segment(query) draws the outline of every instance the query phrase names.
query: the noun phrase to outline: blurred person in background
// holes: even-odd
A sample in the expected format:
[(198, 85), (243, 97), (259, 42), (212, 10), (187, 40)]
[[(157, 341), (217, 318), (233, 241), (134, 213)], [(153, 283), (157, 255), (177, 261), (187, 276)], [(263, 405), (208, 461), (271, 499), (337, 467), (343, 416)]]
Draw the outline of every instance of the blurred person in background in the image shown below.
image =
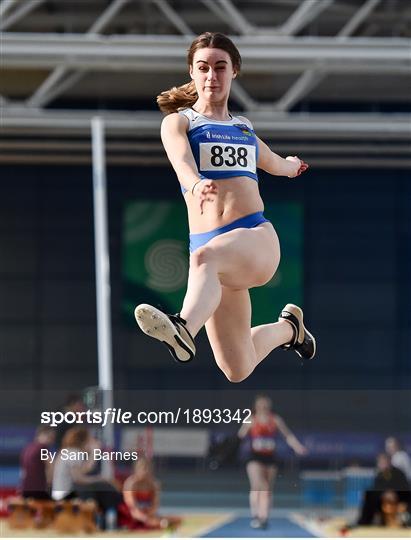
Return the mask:
[(134, 466), (133, 474), (126, 479), (123, 486), (123, 497), (124, 501), (119, 508), (119, 524), (124, 527), (130, 529), (167, 529), (171, 532), (182, 522), (181, 518), (177, 516), (160, 516), (158, 513), (160, 498), (161, 488), (159, 481), (155, 478), (152, 462), (143, 456), (140, 455)]
[[(64, 413), (68, 412), (72, 412), (76, 413), (85, 411), (86, 409), (83, 399), (81, 395), (76, 393), (71, 394), (67, 395), (62, 411)], [(73, 423), (64, 421), (56, 427), (56, 444), (57, 450), (60, 450), (64, 436), (67, 431), (73, 427)]]
[(393, 437), (388, 437), (385, 442), (385, 449), (388, 455), (390, 456), (392, 465), (398, 469), (402, 471), (407, 478), (408, 482), (411, 483), (411, 459), (407, 452), (403, 449), (401, 444), (397, 438)]
[(252, 528), (258, 528), (265, 529), (268, 525), (269, 514), (272, 502), (272, 493), (274, 480), (278, 469), (278, 464), (275, 451), (276, 447), (276, 438), (278, 431), (284, 437), (287, 443), (297, 455), (302, 456), (307, 455), (307, 450), (298, 440), (285, 423), (283, 419), (272, 411), (272, 400), (267, 396), (261, 395), (256, 397), (251, 423), (243, 424), (238, 434), (239, 438), (243, 439), (248, 436), (250, 440), (251, 450), (247, 460), (246, 469), (250, 484), (250, 507), (252, 519), (250, 524)]
[(52, 465), (47, 461), (41, 459), (41, 449), (48, 449), (53, 445), (55, 438), (55, 430), (48, 426), (39, 426), (36, 431), (34, 440), (27, 445), (23, 450), (20, 457), (21, 471), (21, 492), (23, 497), (30, 497), (38, 499), (50, 499), (50, 487), (52, 475)]
[(389, 454), (382, 453), (377, 456), (377, 472), (372, 486), (364, 494), (360, 514), (357, 521), (348, 525), (344, 529), (351, 529), (359, 526), (378, 525), (384, 525), (383, 512), (383, 505), (388, 496), (392, 499), (393, 495), (397, 502), (401, 503), (401, 508), (404, 513), (410, 512), (410, 487), (406, 477), (402, 471), (392, 465)]
[[(64, 434), (61, 449), (70, 453), (70, 459), (64, 459), (61, 450), (56, 459), (53, 475), (52, 490), (52, 497), (56, 500), (65, 500), (77, 497), (84, 499), (92, 499), (96, 501), (100, 509), (105, 513), (109, 510), (117, 510), (118, 505), (122, 502), (121, 494), (111, 481), (98, 474), (89, 474), (94, 466), (93, 449), (99, 447), (98, 441), (91, 437), (87, 429), (83, 427), (73, 427)], [(82, 452), (87, 452), (88, 458), (83, 457)]]
[(129, 529), (140, 528), (158, 528), (160, 524), (160, 519), (157, 514), (159, 505), (160, 493), (160, 484), (156, 479), (153, 472), (152, 464), (146, 457), (139, 457), (134, 466), (133, 474), (126, 479), (123, 486), (123, 496), (124, 502), (122, 506), (122, 516), (121, 523)]

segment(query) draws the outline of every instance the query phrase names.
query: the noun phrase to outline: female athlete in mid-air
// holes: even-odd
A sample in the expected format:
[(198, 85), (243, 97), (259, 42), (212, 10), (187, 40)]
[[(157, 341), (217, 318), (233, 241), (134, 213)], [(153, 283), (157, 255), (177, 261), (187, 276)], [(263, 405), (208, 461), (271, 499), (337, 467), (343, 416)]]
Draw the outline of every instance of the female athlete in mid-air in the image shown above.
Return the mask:
[(264, 206), (258, 190), (257, 167), (275, 176), (296, 177), (307, 169), (308, 165), (295, 156), (284, 159), (272, 152), (264, 142), (257, 137), (249, 120), (242, 116), (233, 117), (227, 110), (231, 84), (241, 69), (241, 56), (232, 41), (222, 34), (206, 32), (195, 39), (188, 52), (188, 64), (192, 82), (162, 93), (158, 98), (159, 107), (166, 114), (161, 127), (161, 136), (166, 152), (179, 180), (188, 211), (190, 234), (190, 263), (187, 290), (181, 312), (177, 315), (167, 315), (150, 305), (142, 304), (136, 307), (135, 316), (138, 324), (144, 333), (164, 343), (178, 362), (192, 361), (196, 351), (194, 338), (204, 325), (218, 366), (230, 381), (239, 382), (247, 378), (261, 361), (274, 349), (280, 346), (294, 351), (304, 359), (314, 358), (316, 348), (315, 339), (304, 326), (302, 309), (295, 305), (287, 304), (280, 314), (277, 322), (251, 328), (251, 307), (249, 289), (266, 284), (274, 275), (280, 262), (280, 249), (278, 237), (272, 225), (263, 215)]

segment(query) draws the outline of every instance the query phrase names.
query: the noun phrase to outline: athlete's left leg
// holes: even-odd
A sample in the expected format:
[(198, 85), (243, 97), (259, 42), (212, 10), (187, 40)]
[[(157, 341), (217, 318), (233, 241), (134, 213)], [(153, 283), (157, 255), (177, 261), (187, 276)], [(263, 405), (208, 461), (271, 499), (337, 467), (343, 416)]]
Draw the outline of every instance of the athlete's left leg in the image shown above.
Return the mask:
[(262, 325), (251, 328), (251, 336), (256, 354), (257, 364), (261, 362), (269, 353), (277, 347), (291, 341), (293, 337), (293, 330), (290, 324), (284, 320), (276, 322)]
[(275, 466), (265, 465), (256, 461), (251, 461), (247, 463), (247, 472), (250, 483), (250, 506), (252, 517), (253, 517), (252, 526), (258, 528), (264, 528), (267, 523), (271, 506), (272, 496), (272, 486), (277, 470)]
[(260, 494), (265, 490), (267, 490), (268, 486), (266, 479), (264, 477), (264, 465), (254, 460), (247, 462), (246, 469), (250, 485), (250, 489), (249, 498), (252, 521), (251, 525), (254, 527), (258, 527), (260, 518)]
[(267, 325), (270, 329), (263, 332), (257, 330), (257, 348), (252, 337), (251, 324), (251, 304), (248, 290), (233, 290), (223, 286), (220, 305), (206, 324), (206, 330), (214, 355), (217, 364), (231, 382), (239, 382), (248, 377), (259, 363), (276, 347), (290, 342), (293, 337), (293, 328), (288, 322), (283, 321)]
[(273, 485), (277, 472), (277, 468), (273, 465), (267, 465), (264, 469), (264, 477), (266, 481), (267, 486), (267, 490), (260, 493), (259, 508), (259, 516), (262, 521), (266, 523), (268, 520), (271, 507), (272, 503), (272, 495)]

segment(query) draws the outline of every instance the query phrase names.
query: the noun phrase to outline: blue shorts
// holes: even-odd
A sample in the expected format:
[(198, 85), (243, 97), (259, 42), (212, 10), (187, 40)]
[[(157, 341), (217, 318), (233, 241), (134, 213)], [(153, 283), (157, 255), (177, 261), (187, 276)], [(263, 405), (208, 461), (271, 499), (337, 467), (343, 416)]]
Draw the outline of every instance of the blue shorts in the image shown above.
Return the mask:
[(217, 236), (238, 228), (253, 228), (265, 222), (270, 222), (264, 217), (263, 212), (257, 212), (238, 219), (226, 225), (204, 233), (190, 234), (190, 253), (194, 252), (195, 250), (209, 242), (213, 238)]

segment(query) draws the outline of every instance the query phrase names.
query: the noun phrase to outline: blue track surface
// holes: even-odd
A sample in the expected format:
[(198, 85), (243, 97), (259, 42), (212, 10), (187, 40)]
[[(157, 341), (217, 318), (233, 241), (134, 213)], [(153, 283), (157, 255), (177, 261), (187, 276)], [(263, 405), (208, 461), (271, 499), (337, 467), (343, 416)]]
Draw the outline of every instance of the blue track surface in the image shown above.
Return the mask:
[(308, 538), (316, 537), (287, 518), (272, 518), (267, 529), (264, 530), (252, 529), (249, 524), (250, 522), (249, 518), (234, 518), (234, 519), (204, 535), (203, 537), (213, 538), (217, 537), (232, 538), (246, 537), (257, 538), (274, 538), (278, 537), (285, 538), (293, 537)]

